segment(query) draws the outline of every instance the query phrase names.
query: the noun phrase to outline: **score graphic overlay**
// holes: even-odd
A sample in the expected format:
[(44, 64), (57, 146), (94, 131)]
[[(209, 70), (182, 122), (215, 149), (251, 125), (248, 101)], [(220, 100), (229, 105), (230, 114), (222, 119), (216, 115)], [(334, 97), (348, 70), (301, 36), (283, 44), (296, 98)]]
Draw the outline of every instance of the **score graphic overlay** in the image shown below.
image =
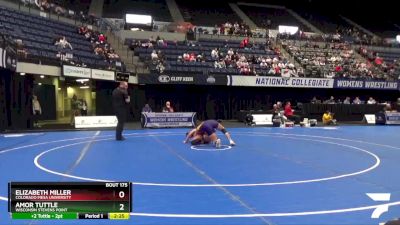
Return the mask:
[(132, 184), (129, 182), (10, 182), (8, 192), (9, 201), (8, 210), (11, 214), (12, 219), (84, 219), (128, 219), (132, 210)]

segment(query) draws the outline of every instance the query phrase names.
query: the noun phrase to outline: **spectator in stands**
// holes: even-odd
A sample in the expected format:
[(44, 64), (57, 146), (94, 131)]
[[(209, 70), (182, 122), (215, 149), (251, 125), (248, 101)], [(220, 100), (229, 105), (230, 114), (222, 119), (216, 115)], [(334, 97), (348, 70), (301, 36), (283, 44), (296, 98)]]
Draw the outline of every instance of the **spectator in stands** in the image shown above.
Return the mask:
[(190, 54), (188, 53), (184, 53), (183, 56), (183, 61), (185, 62), (189, 62), (190, 60)]
[(23, 58), (27, 58), (28, 54), (28, 52), (24, 45), (22, 40), (21, 39), (17, 39), (16, 41), (15, 39), (17, 51), (18, 56)]
[(250, 71), (249, 75), (256, 76), (258, 76), (257, 69), (256, 71), (255, 65), (252, 65), (251, 69), (250, 67)]
[(266, 63), (266, 59), (262, 59), (261, 64), (260, 62), (260, 67), (263, 68), (267, 68), (268, 66), (267, 61)]
[(230, 48), (227, 53), (227, 55), (231, 57), (231, 56), (235, 54), (232, 48)]
[(117, 55), (113, 49), (110, 49), (110, 50), (107, 57), (112, 61), (118, 61), (120, 58), (118, 54)]
[(156, 70), (161, 74), (164, 72), (165, 68), (164, 61), (163, 60), (159, 60), (156, 67)]
[(101, 44), (105, 43), (106, 42), (106, 38), (104, 34), (100, 33), (98, 36), (98, 40), (100, 43)]
[(158, 55), (156, 51), (157, 50), (153, 50), (151, 54), (151, 59), (153, 62), (153, 63), (157, 61), (159, 58), (158, 59)]
[(72, 50), (73, 49), (71, 44), (66, 40), (65, 36), (64, 36), (61, 38), (57, 41), (56, 41), (55, 45), (63, 49), (66, 49), (64, 48), (68, 47)]
[(149, 43), (153, 44), (151, 45), (156, 45), (156, 41), (152, 35), (149, 39)]
[(226, 68), (226, 65), (224, 60), (222, 59), (220, 61), (216, 61), (214, 62), (214, 66), (217, 70), (218, 69)]
[(375, 99), (373, 97), (369, 97), (369, 101), (368, 99), (367, 104), (376, 104), (377, 103)]
[(32, 103), (34, 119), (34, 123), (33, 126), (35, 127), (39, 127), (38, 123), (38, 119), (39, 117), (42, 113), (42, 109), (39, 101), (36, 95), (33, 95)]
[(353, 104), (361, 104), (362, 103), (359, 97), (358, 96), (353, 100)]
[(171, 105), (170, 101), (168, 101), (165, 103), (165, 107), (163, 107), (162, 112), (165, 113), (173, 113), (174, 111), (173, 107)]
[(343, 100), (343, 104), (351, 104), (351, 100), (350, 97), (346, 97), (344, 101)]
[[(92, 31), (92, 30), (87, 27), (80, 27), (78, 31), (78, 33), (84, 35), (86, 39), (92, 43), (94, 53), (100, 56), (109, 64), (107, 69), (112, 69), (113, 66), (117, 69), (122, 69), (123, 65), (122, 64), (119, 56), (110, 45), (107, 41), (107, 37), (102, 33)], [(134, 43), (130, 47), (136, 48), (137, 46), (149, 48), (150, 44), (148, 43), (142, 43), (139, 41)]]
[(337, 120), (333, 119), (333, 115), (335, 115), (329, 111), (327, 111), (323, 114), (322, 118), (323, 124), (326, 125), (336, 125), (336, 121)]
[(46, 0), (43, 0), (39, 1), (39, 3), (40, 7), (39, 5), (40, 10), (44, 11), (48, 11), (49, 10), (51, 6), (49, 2)]
[(191, 62), (195, 62), (197, 59), (196, 54), (195, 56), (195, 52), (194, 54), (193, 52), (189, 54), (189, 61)]
[(300, 117), (294, 114), (294, 110), (292, 109), (290, 101), (288, 101), (285, 106), (284, 113), (284, 114), (287, 118), (288, 119), (292, 121), (296, 124), (299, 124), (300, 122)]
[(25, 6), (30, 4), (31, 5), (36, 5), (39, 9), (40, 7), (40, 2), (37, 0), (21, 0), (21, 1)]
[(277, 104), (277, 110), (278, 108), (281, 112), (282, 111), (283, 114), (282, 102), (281, 101), (277, 101), (276, 106)]
[(219, 57), (219, 52), (217, 48), (216, 48), (212, 50), (211, 53), (211, 57), (213, 60), (217, 60)]
[(54, 8), (55, 13), (58, 15), (62, 15), (66, 14), (66, 9), (65, 9), (62, 7), (58, 5), (55, 5)]

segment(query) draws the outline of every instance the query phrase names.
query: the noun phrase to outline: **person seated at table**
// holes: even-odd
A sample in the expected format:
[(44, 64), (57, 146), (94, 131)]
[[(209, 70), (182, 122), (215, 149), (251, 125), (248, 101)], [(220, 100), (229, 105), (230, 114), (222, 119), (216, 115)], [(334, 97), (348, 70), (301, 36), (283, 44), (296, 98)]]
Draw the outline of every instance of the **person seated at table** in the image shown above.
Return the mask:
[(384, 108), (384, 111), (391, 112), (392, 110), (391, 104), (387, 103)]
[(361, 104), (362, 103), (359, 97), (358, 96), (353, 100), (353, 104)]
[(146, 105), (142, 108), (142, 112), (144, 112), (148, 113), (152, 112), (152, 110), (150, 106), (148, 105), (150, 104), (144, 104)]
[(310, 102), (312, 104), (317, 104), (319, 100), (315, 97), (317, 96), (314, 96)]
[(294, 110), (292, 109), (290, 101), (288, 101), (285, 106), (284, 111), (284, 116), (286, 116), (289, 120), (294, 122), (295, 124), (299, 124), (300, 122), (300, 118), (299, 116), (294, 114)]
[(277, 104), (274, 104), (273, 107), (273, 118), (272, 116), (273, 121), (279, 121), (280, 124), (284, 124), (287, 119), (283, 114), (281, 110), (279, 108)]
[(375, 99), (372, 97), (371, 96), (367, 102), (367, 104), (376, 104), (377, 103)]
[(323, 114), (322, 118), (323, 124), (326, 125), (336, 125), (336, 121), (337, 120), (333, 119), (333, 115), (335, 115), (329, 111), (327, 111)]
[(162, 112), (165, 113), (173, 113), (174, 111), (173, 107), (171, 105), (170, 101), (167, 101), (165, 105), (165, 107), (163, 107)]
[(346, 97), (344, 101), (343, 100), (343, 104), (351, 104), (351, 100), (350, 97)]
[(327, 100), (323, 103), (328, 104), (335, 104), (336, 102), (334, 97), (332, 96), (331, 95), (330, 99)]
[(282, 113), (283, 111), (282, 102), (278, 101), (277, 100), (276, 106), (277, 104), (277, 110), (281, 111)]

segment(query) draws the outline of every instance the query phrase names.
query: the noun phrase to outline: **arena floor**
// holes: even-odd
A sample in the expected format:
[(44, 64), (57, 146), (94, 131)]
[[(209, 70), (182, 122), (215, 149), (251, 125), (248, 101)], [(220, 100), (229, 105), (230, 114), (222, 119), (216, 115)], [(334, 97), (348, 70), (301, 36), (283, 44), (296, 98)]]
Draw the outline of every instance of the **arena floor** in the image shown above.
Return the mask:
[[(400, 154), (399, 127), (383, 126), (342, 126), (338, 127), (292, 128), (229, 128), (237, 146), (231, 148), (226, 145), (218, 151), (208, 146), (191, 147), (182, 143), (186, 129), (134, 130), (125, 131), (126, 142), (115, 142), (113, 131), (76, 131), (12, 134), (0, 135), (0, 224), (55, 224), (54, 221), (31, 221), (11, 220), (7, 210), (7, 182), (13, 181), (133, 181), (133, 211), (129, 221), (94, 220), (56, 221), (61, 224), (97, 224), (212, 225), (256, 225), (260, 224), (297, 225), (339, 225), (343, 224), (362, 225), (375, 225), (400, 216)], [(391, 193), (390, 201), (378, 202), (371, 199), (365, 193)], [(389, 210), (377, 219), (371, 219), (373, 211), (382, 204), (389, 206)]]

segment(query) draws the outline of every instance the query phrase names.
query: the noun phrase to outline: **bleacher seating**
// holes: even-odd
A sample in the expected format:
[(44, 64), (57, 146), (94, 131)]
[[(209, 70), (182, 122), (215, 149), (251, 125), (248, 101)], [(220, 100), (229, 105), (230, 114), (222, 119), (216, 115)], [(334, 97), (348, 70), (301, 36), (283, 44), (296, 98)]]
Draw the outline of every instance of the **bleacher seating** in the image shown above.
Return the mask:
[(326, 12), (320, 13), (316, 11), (296, 11), (297, 13), (313, 25), (323, 32), (332, 34), (337, 32), (338, 28), (342, 28), (343, 29), (351, 27), (337, 14), (335, 14), (331, 12)]
[[(221, 51), (224, 57), (230, 49), (237, 52), (238, 56), (244, 56), (252, 69), (256, 70), (257, 74), (261, 75), (265, 75), (269, 73), (271, 66), (261, 67), (259, 63), (250, 62), (254, 55), (254, 59), (266, 58), (278, 60), (279, 56), (271, 49), (270, 49), (263, 44), (259, 44), (250, 48), (240, 48), (240, 41), (211, 40), (203, 39), (196, 42), (187, 43), (183, 42), (167, 42), (167, 46), (162, 46), (154, 45), (154, 47), (144, 47), (139, 46), (134, 49), (136, 55), (138, 55), (141, 60), (145, 61), (149, 65), (151, 70), (155, 71), (155, 65), (152, 65), (151, 58), (151, 54), (154, 50), (161, 51), (165, 59), (165, 72), (179, 72), (203, 74), (241, 74), (240, 69), (235, 65), (222, 68), (216, 68), (214, 63), (219, 60), (212, 59), (211, 50), (218, 48), (220, 53)], [(194, 53), (196, 56), (203, 55), (205, 60), (192, 62), (180, 60), (184, 53)], [(141, 43), (145, 43), (150, 40), (137, 40), (127, 39), (126, 44), (141, 41)], [(285, 67), (291, 62), (285, 61)], [(283, 63), (283, 59), (280, 59), (279, 63)]]
[(101, 57), (94, 54), (91, 43), (85, 40), (85, 38), (77, 33), (77, 27), (59, 22), (54, 21), (49, 19), (24, 13), (11, 9), (0, 7), (0, 33), (10, 36), (16, 40), (20, 39), (27, 50), (29, 59), (38, 58), (51, 60), (57, 62), (56, 56), (60, 49), (54, 45), (56, 39), (65, 36), (68, 41), (73, 46), (73, 50), (67, 49), (63, 49), (64, 52), (73, 54), (73, 60), (83, 63), (89, 66), (104, 68), (108, 67), (108, 63), (104, 61)]
[(359, 59), (355, 56), (354, 51), (351, 46), (341, 43), (315, 43), (311, 44), (307, 42), (284, 41), (283, 46), (287, 51), (290, 54), (305, 68), (306, 75), (313, 77), (337, 77), (359, 79), (384, 79), (389, 80), (393, 78), (384, 73), (373, 65), (363, 60)]
[(191, 1), (183, 0), (181, 1), (177, 1), (178, 6), (186, 22), (190, 22), (198, 26), (213, 26), (222, 24), (228, 21), (232, 23), (238, 22), (239, 24), (242, 20), (237, 16), (235, 12), (233, 12), (228, 3), (224, 2), (215, 1), (210, 4), (205, 3), (201, 1)]
[[(278, 25), (297, 26), (302, 30), (305, 31), (311, 31), (294, 17), (288, 13), (286, 9), (271, 8), (259, 7), (240, 5), (240, 9), (244, 12), (255, 22), (257, 26), (264, 28), (273, 29), (278, 29)], [(267, 22), (270, 21), (270, 24)]]
[(153, 19), (157, 21), (171, 22), (172, 18), (165, 0), (149, 0), (151, 1), (143, 0), (121, 0), (117, 1), (110, 1), (113, 3), (108, 4), (104, 4), (103, 17), (106, 18), (123, 18), (124, 15), (128, 13), (148, 15), (152, 15)]
[(349, 17), (351, 19), (358, 24), (374, 33), (383, 38), (393, 38), (400, 33), (400, 29), (399, 28), (395, 26), (393, 22), (386, 21), (386, 18), (372, 19), (374, 21), (371, 21), (371, 18), (363, 18), (355, 16), (350, 14)]
[(359, 53), (363, 56), (372, 64), (373, 64), (383, 71), (383, 72), (387, 74), (387, 76), (394, 80), (399, 79), (400, 79), (400, 51), (390, 51), (382, 49), (373, 51), (373, 50), (363, 47), (359, 48)]

